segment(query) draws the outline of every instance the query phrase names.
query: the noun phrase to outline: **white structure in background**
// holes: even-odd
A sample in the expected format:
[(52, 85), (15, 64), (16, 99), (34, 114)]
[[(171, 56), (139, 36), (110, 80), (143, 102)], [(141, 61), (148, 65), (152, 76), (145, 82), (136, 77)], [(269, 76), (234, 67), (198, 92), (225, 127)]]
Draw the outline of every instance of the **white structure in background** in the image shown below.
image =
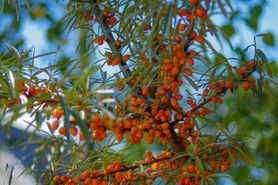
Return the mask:
[(11, 152), (10, 153), (9, 149), (0, 142), (0, 184), (5, 185), (9, 185), (9, 181), (11, 173), (12, 173), (12, 181), (11, 185), (35, 185), (36, 183), (34, 177), (30, 175), (26, 174), (20, 175), (24, 170), (25, 168), (21, 161)]

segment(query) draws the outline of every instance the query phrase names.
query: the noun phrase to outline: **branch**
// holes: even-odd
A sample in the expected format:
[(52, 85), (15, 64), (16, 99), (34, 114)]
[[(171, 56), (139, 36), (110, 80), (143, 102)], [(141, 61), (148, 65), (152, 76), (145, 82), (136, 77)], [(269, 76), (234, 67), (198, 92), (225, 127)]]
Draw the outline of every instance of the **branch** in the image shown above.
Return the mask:
[[(113, 54), (114, 53), (118, 58), (122, 58), (120, 47), (116, 46), (115, 43), (115, 39), (112, 33), (112, 31), (108, 24), (104, 16), (103, 18), (102, 12), (99, 7), (97, 3), (97, 0), (92, 0), (91, 3), (93, 6), (94, 7), (93, 12), (99, 21), (99, 25), (100, 25), (102, 31), (106, 37), (107, 38), (106, 41), (110, 48)], [(119, 65), (120, 69), (126, 79), (132, 76), (132, 72), (131, 71), (126, 63), (121, 61)], [(146, 97), (142, 95), (142, 91), (141, 88), (137, 87), (135, 87), (135, 92), (137, 96), (141, 98), (147, 103), (149, 103), (149, 101)], [(131, 81), (126, 82), (131, 88), (133, 85)], [(80, 2), (80, 1), (81, 0), (77, 1)]]

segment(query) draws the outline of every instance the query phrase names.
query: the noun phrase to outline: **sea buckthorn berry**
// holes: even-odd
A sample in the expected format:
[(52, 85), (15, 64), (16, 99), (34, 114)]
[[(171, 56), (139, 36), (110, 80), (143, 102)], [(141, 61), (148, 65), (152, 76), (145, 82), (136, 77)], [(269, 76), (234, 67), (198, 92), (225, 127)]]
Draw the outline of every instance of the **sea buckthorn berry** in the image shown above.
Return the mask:
[(244, 81), (246, 82), (243, 82), (243, 88), (244, 90), (248, 90), (250, 87), (250, 83), (248, 81)]
[(82, 172), (81, 177), (81, 178), (86, 179), (90, 176), (90, 172), (86, 170), (87, 171)]
[(204, 42), (204, 38), (202, 36), (198, 35), (195, 37), (195, 40), (200, 43)]
[(147, 87), (142, 89), (142, 94), (145, 96), (147, 96), (149, 92), (149, 88)]
[(86, 11), (83, 16), (83, 18), (87, 21), (89, 21), (93, 19), (93, 16), (90, 11)]
[(180, 24), (179, 27), (179, 31), (184, 31), (186, 28), (187, 27), (186, 24)]
[(102, 13), (104, 17), (108, 17), (109, 15), (109, 10), (105, 9), (104, 9)]
[(213, 83), (209, 85), (209, 88), (212, 89), (216, 89), (217, 85), (214, 83)]
[(226, 84), (226, 88), (231, 89), (233, 88), (233, 86), (232, 82), (227, 82)]
[(159, 169), (159, 163), (156, 163), (156, 162), (152, 164), (151, 167), (154, 171), (158, 171)]
[(190, 68), (185, 68), (184, 70), (184, 74), (188, 76), (192, 76), (192, 72)]
[(211, 97), (211, 101), (214, 103), (217, 103), (217, 100), (219, 100), (215, 97)]
[(79, 134), (79, 139), (80, 141), (84, 141), (85, 139), (85, 134), (84, 133), (80, 131)]
[(116, 40), (115, 43), (116, 46), (121, 47), (122, 45), (122, 41), (120, 40)]
[(196, 14), (200, 19), (206, 19), (208, 17), (207, 14), (207, 10), (205, 8), (201, 7), (199, 7), (198, 9), (197, 7)]
[(54, 120), (51, 124), (50, 129), (51, 127), (51, 130), (55, 131), (59, 126), (59, 120)]
[(130, 55), (126, 54), (122, 57), (122, 61), (125, 62), (126, 62), (130, 59)]
[(58, 176), (54, 176), (52, 181), (55, 183), (58, 183), (60, 181), (60, 177)]
[(134, 176), (134, 175), (133, 171), (129, 171), (127, 174), (127, 179), (129, 180), (133, 180)]
[(66, 135), (66, 128), (67, 127), (63, 126), (61, 128), (60, 126), (59, 133), (62, 135)]
[(178, 34), (174, 36), (175, 41), (177, 42), (181, 42), (181, 38), (182, 39), (180, 35), (178, 35)]
[(199, 0), (190, 0), (190, 3), (193, 5), (197, 5), (199, 2)]
[(147, 31), (151, 29), (151, 26), (150, 25), (146, 25), (145, 27), (144, 25), (144, 31)]
[(70, 128), (70, 132), (72, 136), (76, 136), (78, 133), (78, 131), (76, 127), (75, 126)]
[(194, 65), (194, 59), (192, 58), (188, 58), (187, 60), (187, 64), (190, 66)]
[(247, 67), (251, 68), (255, 67), (255, 63), (252, 61), (248, 61), (247, 63)]
[(57, 109), (54, 109), (53, 114), (54, 117), (58, 119), (62, 117), (64, 112), (63, 113), (63, 109), (59, 108), (55, 108)]
[(206, 89), (203, 91), (203, 97), (206, 97), (208, 95), (209, 91), (210, 90)]
[(92, 182), (92, 178), (86, 178), (84, 182), (83, 181), (83, 185), (90, 185)]
[(190, 99), (186, 101), (188, 102), (187, 103), (190, 105), (191, 105), (195, 102), (194, 101)]
[(184, 9), (179, 9), (178, 11), (178, 15), (182, 17), (183, 16), (189, 15), (188, 14), (188, 12)]

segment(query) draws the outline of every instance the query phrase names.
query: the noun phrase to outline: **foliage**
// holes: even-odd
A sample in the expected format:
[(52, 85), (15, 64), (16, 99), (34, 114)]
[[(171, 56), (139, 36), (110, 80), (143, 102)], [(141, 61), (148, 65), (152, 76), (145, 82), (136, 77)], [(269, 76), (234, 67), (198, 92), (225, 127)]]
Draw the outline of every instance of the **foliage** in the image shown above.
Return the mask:
[[(3, 13), (13, 15), (13, 28), (19, 30), (22, 11), (27, 11), (31, 19), (46, 19), (52, 23), (47, 32), (47, 39), (53, 44), (60, 44), (65, 42), (67, 34), (78, 30), (79, 36), (79, 43), (75, 45), (80, 56), (76, 59), (70, 60), (71, 56), (65, 56), (43, 68), (35, 64), (36, 59), (64, 52), (58, 51), (36, 55), (35, 48), (19, 51), (22, 45), (7, 45), (7, 50), (1, 53), (0, 97), (1, 117), (7, 130), (23, 115), (27, 113), (34, 117), (34, 122), (27, 123), (36, 130), (30, 137), (29, 143), (38, 143), (34, 164), (44, 168), (29, 168), (25, 170), (35, 174), (39, 183), (46, 184), (156, 184), (162, 183), (173, 184), (216, 184), (219, 179), (230, 174), (237, 184), (275, 184), (275, 176), (271, 174), (277, 174), (277, 152), (274, 148), (277, 136), (277, 75), (276, 62), (268, 59), (267, 53), (260, 47), (263, 42), (270, 47), (276, 43), (272, 33), (258, 34), (254, 36), (254, 43), (248, 46), (234, 46), (231, 40), (239, 34), (235, 26), (242, 19), (247, 26), (256, 31), (259, 25), (259, 19), (263, 11), (263, 3), (253, 3), (249, 10), (249, 15), (244, 18), (239, 10), (234, 10), (233, 1), (226, 0), (154, 1), (143, 0), (139, 1), (122, 0), (118, 1), (88, 1), (84, 0), (70, 1), (66, 4), (67, 12), (56, 24), (51, 8), (52, 3), (26, 1), (22, 4), (18, 1), (3, 1), (2, 6)], [(45, 133), (43, 140), (37, 139), (35, 134), (45, 123), (48, 127), (49, 132)], [(5, 30), (0, 36), (8, 40), (14, 40)], [(215, 46), (229, 47), (230, 53), (222, 52)], [(261, 178), (251, 173), (262, 170), (266, 175)], [(227, 21), (221, 26), (215, 19), (221, 17)]]

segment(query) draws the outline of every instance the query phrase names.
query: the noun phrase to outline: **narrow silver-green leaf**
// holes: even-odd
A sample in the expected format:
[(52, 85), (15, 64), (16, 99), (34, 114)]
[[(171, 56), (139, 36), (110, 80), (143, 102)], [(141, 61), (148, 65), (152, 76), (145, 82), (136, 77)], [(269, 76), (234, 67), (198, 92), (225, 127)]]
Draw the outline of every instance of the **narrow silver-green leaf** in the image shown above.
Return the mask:
[(58, 95), (61, 101), (63, 112), (64, 110), (64, 119), (66, 131), (66, 136), (69, 143), (70, 143), (70, 128), (71, 124), (69, 120), (70, 115), (68, 107), (64, 98), (65, 97), (63, 97), (60, 95)]
[(198, 87), (194, 81), (189, 77), (185, 75), (184, 76), (186, 79), (195, 90), (198, 91)]

